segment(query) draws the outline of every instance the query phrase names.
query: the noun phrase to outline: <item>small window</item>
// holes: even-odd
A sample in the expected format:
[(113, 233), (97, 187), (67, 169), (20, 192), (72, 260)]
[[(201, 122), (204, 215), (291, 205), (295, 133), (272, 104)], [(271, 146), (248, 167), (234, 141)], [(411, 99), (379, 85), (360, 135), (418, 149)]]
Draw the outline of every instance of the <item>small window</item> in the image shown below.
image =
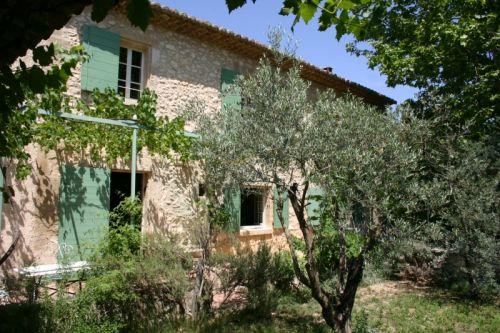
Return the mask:
[(127, 98), (138, 100), (140, 96), (143, 88), (143, 81), (144, 59), (143, 52), (129, 48), (124, 47), (120, 47), (119, 66), (118, 89), (119, 94)]
[(264, 192), (262, 189), (250, 188), (242, 190), (241, 195), (241, 226), (258, 226), (263, 224), (264, 209), (265, 203)]
[[(126, 197), (130, 196), (131, 186), (131, 173), (127, 171), (111, 171), (110, 192), (110, 211), (117, 207), (122, 200)], [(136, 194), (141, 200), (143, 195), (144, 175), (143, 173), (136, 173)]]

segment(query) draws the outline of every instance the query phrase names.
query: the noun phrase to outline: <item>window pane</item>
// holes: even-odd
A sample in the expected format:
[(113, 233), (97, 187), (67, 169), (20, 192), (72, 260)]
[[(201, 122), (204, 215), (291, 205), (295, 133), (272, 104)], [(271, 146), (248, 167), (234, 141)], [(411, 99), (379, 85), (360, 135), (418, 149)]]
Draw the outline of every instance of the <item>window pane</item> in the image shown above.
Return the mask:
[(124, 80), (118, 80), (118, 86), (122, 87), (126, 87), (126, 81)]
[(130, 92), (130, 98), (133, 99), (139, 99), (140, 95), (140, 91), (131, 89)]
[(122, 47), (120, 47), (120, 51), (119, 62), (121, 62), (126, 63), (127, 61), (127, 49)]
[(131, 81), (133, 82), (140, 83), (141, 81), (140, 76), (141, 78), (141, 69), (136, 67), (131, 67)]
[(132, 50), (132, 65), (137, 66), (141, 66), (142, 54), (141, 52), (136, 51)]
[(119, 64), (119, 79), (121, 80), (125, 80), (126, 78), (126, 65), (124, 64)]
[(130, 86), (131, 89), (140, 90), (141, 90), (140, 88), (140, 84), (135, 83), (131, 83)]
[(260, 225), (263, 221), (264, 199), (262, 190), (257, 189), (243, 189), (241, 196), (241, 225), (244, 226)]

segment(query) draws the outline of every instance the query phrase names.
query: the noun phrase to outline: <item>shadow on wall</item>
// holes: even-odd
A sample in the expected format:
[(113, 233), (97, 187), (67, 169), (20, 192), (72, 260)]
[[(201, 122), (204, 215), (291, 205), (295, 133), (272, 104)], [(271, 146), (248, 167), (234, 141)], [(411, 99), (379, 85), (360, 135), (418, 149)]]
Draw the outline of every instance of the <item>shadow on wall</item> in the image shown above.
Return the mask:
[[(83, 159), (66, 155), (60, 150), (54, 157), (53, 153), (46, 154), (39, 152), (32, 155), (37, 157), (32, 164), (33, 170), (25, 181), (14, 180), (15, 166), (11, 164), (8, 169), (7, 184), (14, 188), (15, 194), (4, 207), (4, 220), (1, 232), (1, 238), (0, 242), (1, 254), (5, 253), (16, 237), (20, 234), (20, 238), (12, 254), (0, 269), (4, 275), (12, 273), (12, 269), (31, 265), (53, 263), (59, 254), (59, 235), (60, 219), (74, 229), (83, 221), (95, 218), (96, 212), (100, 207), (106, 207), (109, 203), (109, 187), (101, 173), (89, 167), (76, 167), (69, 164), (84, 164)], [(85, 202), (90, 190), (94, 194), (92, 202)], [(90, 189), (82, 183), (98, 184)]]
[(99, 242), (109, 224), (108, 219), (110, 195), (110, 170), (103, 168), (97, 168), (69, 165), (60, 165), (61, 183), (59, 197), (59, 227), (58, 238), (60, 249), (60, 255), (62, 260), (85, 260), (87, 256), (91, 253), (92, 248)]
[(14, 190), (13, 196), (8, 199), (8, 203), (4, 207), (4, 218), (1, 233), (2, 256), (15, 239), (19, 236), (19, 239), (11, 256), (1, 267), (3, 273), (11, 273), (13, 268), (35, 264), (37, 256), (33, 251), (33, 242), (43, 246), (52, 240), (50, 236), (57, 232), (56, 190), (55, 186), (58, 187), (50, 176), (50, 170), (47, 170), (47, 163), (36, 161), (32, 164), (33, 170), (26, 180), (21, 181), (15, 179), (15, 164), (10, 164), (7, 169), (6, 185), (10, 185)]
[[(10, 200), (10, 204), (4, 205), (5, 220), (1, 233), (0, 247), (3, 255), (18, 234), (20, 238), (13, 253), (0, 269), (4, 274), (11, 273), (13, 268), (52, 263), (59, 259), (61, 251), (65, 251), (70, 247), (75, 250), (77, 259), (85, 257), (85, 250), (98, 242), (99, 238), (91, 235), (101, 229), (108, 226), (109, 201), (110, 197), (109, 169), (101, 166), (91, 168), (89, 162), (83, 153), (66, 154), (63, 150), (46, 154), (37, 151), (32, 174), (24, 181), (13, 180), (14, 167), (9, 168), (9, 175), (7, 181), (11, 183), (15, 190), (15, 197)], [(180, 230), (175, 222), (177, 216), (182, 216), (186, 219), (192, 218), (198, 196), (197, 189), (197, 173), (193, 167), (186, 165), (176, 165), (172, 161), (159, 158), (152, 158), (151, 175), (146, 189), (143, 210), (143, 231), (148, 232), (173, 233)]]
[(167, 235), (179, 234), (183, 228), (182, 225), (184, 220), (194, 219), (196, 208), (196, 200), (198, 199), (197, 186), (198, 182), (197, 175), (195, 168), (186, 164), (176, 164), (170, 160), (163, 159), (155, 157), (151, 166), (151, 177), (148, 181), (148, 187), (146, 190), (143, 211), (143, 231), (147, 233), (161, 233)]

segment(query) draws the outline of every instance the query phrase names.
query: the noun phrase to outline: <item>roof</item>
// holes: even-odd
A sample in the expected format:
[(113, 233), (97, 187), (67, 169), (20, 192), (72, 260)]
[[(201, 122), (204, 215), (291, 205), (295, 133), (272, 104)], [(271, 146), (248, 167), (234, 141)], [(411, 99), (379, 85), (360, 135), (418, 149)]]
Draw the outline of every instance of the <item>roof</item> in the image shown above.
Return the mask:
[[(170, 31), (190, 37), (242, 56), (255, 60), (259, 60), (263, 55), (267, 54), (271, 51), (269, 47), (259, 42), (207, 22), (158, 4), (152, 4), (153, 14), (154, 12), (152, 23), (165, 28)], [(396, 104), (395, 100), (359, 84), (340, 77), (305, 61), (301, 61), (302, 71), (302, 77), (308, 80), (333, 89), (340, 93), (344, 93), (349, 92), (362, 98), (368, 103), (383, 107), (392, 104)]]

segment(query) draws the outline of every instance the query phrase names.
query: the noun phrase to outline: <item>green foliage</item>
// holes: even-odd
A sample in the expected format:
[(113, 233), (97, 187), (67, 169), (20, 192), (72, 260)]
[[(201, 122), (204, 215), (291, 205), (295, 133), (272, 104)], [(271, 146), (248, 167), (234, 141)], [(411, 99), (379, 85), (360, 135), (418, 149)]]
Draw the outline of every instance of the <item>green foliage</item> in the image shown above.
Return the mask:
[[(104, 162), (110, 165), (121, 157), (126, 161), (130, 158), (132, 129), (103, 124), (80, 122), (57, 117), (55, 113), (60, 112), (79, 114), (101, 118), (122, 119), (131, 119), (136, 115), (137, 123), (144, 127), (139, 131), (137, 145), (138, 150), (147, 147), (149, 152), (169, 158), (176, 158), (186, 162), (190, 157), (190, 148), (192, 139), (184, 135), (184, 121), (178, 117), (170, 120), (166, 117), (156, 117), (156, 107), (157, 97), (155, 93), (145, 89), (136, 105), (126, 105), (123, 98), (110, 89), (103, 92), (96, 90), (91, 95), (92, 102), (88, 104), (81, 100), (65, 94), (66, 86), (60, 86), (56, 88), (46, 88), (43, 92), (24, 91), (27, 108), (22, 112), (15, 112), (9, 118), (9, 122), (5, 123), (5, 136), (1, 137), (7, 141), (2, 152), (3, 156), (17, 159), (17, 176), (21, 178), (26, 177), (30, 171), (28, 163), (29, 154), (25, 152), (24, 146), (31, 142), (38, 143), (45, 151), (53, 150), (60, 151), (63, 145), (66, 152), (81, 153), (88, 153), (92, 160), (99, 163)], [(55, 114), (45, 117), (43, 122), (36, 122), (38, 108), (44, 109)], [(77, 63), (76, 58), (71, 58), (73, 62)]]
[[(159, 117), (155, 116), (157, 97), (155, 93), (145, 89), (136, 105), (126, 105), (123, 98), (116, 94), (114, 90), (108, 88), (105, 92), (93, 91), (92, 96), (92, 103), (87, 104), (82, 101), (63, 94), (57, 90), (47, 90), (44, 94), (32, 97), (28, 103), (30, 109), (42, 108), (52, 112), (78, 113), (94, 117), (116, 119), (131, 119), (136, 115), (138, 124), (145, 127), (138, 132), (137, 150), (147, 147), (149, 152), (171, 158), (171, 152), (175, 151), (180, 159), (184, 161), (188, 159), (191, 139), (185, 136), (183, 131), (184, 121), (180, 118), (176, 118), (170, 121), (167, 117)], [(87, 149), (92, 160), (98, 162), (114, 163), (118, 158), (123, 157), (126, 161), (130, 157), (132, 129), (103, 124), (79, 122), (58, 117), (54, 115), (45, 117), (43, 122), (37, 125), (33, 141), (39, 144), (46, 150), (57, 149), (63, 142), (65, 151), (84, 153)]]
[(47, 89), (63, 89), (77, 64), (85, 59), (82, 46), (76, 46), (68, 50), (64, 50), (51, 43), (49, 46), (39, 46), (33, 50), (33, 59), (34, 63), (30, 68), (21, 59), (17, 68), (13, 70), (9, 65), (3, 63), (0, 67), (0, 109), (1, 113), (0, 132), (0, 156), (10, 159), (16, 158), (20, 161), (17, 170), (17, 176), (24, 179), (30, 171), (30, 166), (26, 163), (29, 156), (24, 150), (25, 145), (31, 142), (34, 132), (34, 126), (37, 116), (35, 109), (18, 110), (19, 106), (25, 102), (26, 96), (42, 93)]
[[(322, 225), (318, 227), (314, 235), (315, 239), (315, 244), (314, 253), (317, 263), (320, 275), (327, 285), (331, 284), (335, 284), (335, 277), (339, 268), (340, 252), (339, 233), (334, 224), (328, 221), (323, 221)], [(355, 232), (347, 232), (345, 235), (347, 260), (357, 259), (362, 253), (364, 242), (363, 238)], [(293, 237), (295, 248), (302, 252), (306, 252), (306, 247), (302, 238), (298, 237)], [(305, 261), (300, 264), (305, 265)]]
[(439, 190), (445, 194), (438, 203), (440, 207), (436, 219), (443, 230), (448, 250), (442, 276), (445, 285), (463, 284), (462, 295), (484, 300), (490, 300), (500, 294), (500, 278), (497, 268), (500, 246), (498, 239), (500, 228), (498, 216), (498, 188), (499, 180), (497, 171), (485, 155), (485, 147), (481, 144), (465, 142), (458, 147), (457, 155), (452, 155), (445, 172), (439, 182), (435, 182), (434, 190)]
[(145, 31), (153, 15), (150, 2), (149, 0), (127, 0), (127, 16), (132, 25), (137, 26), (142, 30)]
[[(238, 8), (243, 6), (246, 2), (246, 0), (226, 0), (226, 4), (230, 13), (234, 10)], [(256, 0), (252, 0), (253, 2), (254, 4)]]
[(139, 197), (126, 197), (110, 212), (109, 217), (109, 224), (114, 227), (119, 226), (123, 226), (129, 224), (136, 226), (140, 226), (142, 218), (142, 203)]
[[(265, 58), (261, 60), (257, 69), (252, 75), (238, 78), (235, 87), (240, 92), (242, 103), (237, 107), (226, 107), (219, 114), (207, 115), (201, 107), (196, 114), (197, 130), (203, 139), (194, 146), (205, 167), (206, 177), (222, 187), (258, 182), (273, 185), (280, 191), (286, 191), (299, 222), (304, 240), (303, 247), (297, 247), (305, 258), (307, 266), (296, 262), (294, 266), (297, 278), (314, 291), (313, 296), (324, 306), (325, 314), (335, 312), (330, 305), (335, 303), (344, 318), (348, 318), (352, 301), (346, 301), (345, 293), (353, 296), (362, 276), (365, 257), (383, 237), (383, 233), (401, 227), (403, 214), (417, 203), (421, 136), (425, 137), (426, 130), (420, 121), (402, 122), (350, 95), (338, 97), (331, 91), (317, 92), (314, 99), (310, 98), (310, 84), (301, 79), (298, 65), (284, 71), (279, 65), (285, 53), (277, 51), (275, 59), (279, 61), (277, 67)], [(309, 191), (314, 186), (322, 189), (320, 227), (312, 227), (306, 213)], [(331, 326), (335, 326), (332, 317), (325, 316)], [(312, 279), (318, 273), (321, 279)], [(296, 253), (292, 258), (300, 256)]]
[[(481, 332), (497, 332), (500, 324), (500, 313), (496, 304), (482, 305), (455, 299), (449, 295), (421, 289), (401, 289), (400, 285), (396, 294), (391, 293), (395, 286), (391, 283), (392, 288), (385, 291), (380, 283), (382, 293), (373, 289), (368, 293), (357, 298), (353, 316), (353, 332)], [(332, 332), (319, 318), (320, 308), (316, 302), (298, 303), (291, 298), (281, 297), (278, 301), (277, 309), (271, 318), (262, 318), (247, 311), (230, 311), (221, 313), (216, 317), (195, 325), (189, 321), (179, 322), (166, 322), (148, 331), (177, 332), (298, 332)], [(0, 305), (0, 331), (5, 332), (67, 332), (59, 327), (49, 326), (51, 320), (59, 320), (69, 312), (67, 307), (73, 304), (66, 301), (61, 302), (56, 313), (53, 303), (31, 304), (27, 303)], [(116, 324), (96, 325), (89, 322), (85, 326), (81, 323), (77, 331), (81, 332), (116, 331), (120, 328)]]
[[(439, 253), (433, 253), (432, 249), (428, 243), (414, 239), (418, 237), (407, 236), (392, 240), (380, 245), (373, 253), (368, 260), (374, 270), (387, 279), (398, 279), (409, 280), (424, 283), (430, 283), (434, 276), (435, 270), (438, 266), (439, 259), (441, 259)], [(439, 249), (434, 249), (440, 253), (445, 250)]]
[(58, 282), (59, 291), (54, 295), (45, 294), (41, 301), (33, 301), (0, 308), (0, 330), (4, 332), (17, 331), (21, 322), (26, 332), (104, 332), (157, 331), (170, 324), (175, 325), (185, 314), (184, 306), (186, 293), (191, 289), (188, 272), (192, 267), (192, 257), (179, 248), (177, 239), (170, 239), (157, 235), (142, 236), (140, 232), (131, 225), (127, 224), (114, 229), (110, 229), (90, 260), (91, 269), (86, 272), (82, 290), (73, 295), (66, 293), (65, 280)]
[(260, 244), (256, 252), (249, 249), (244, 249), (238, 248), (237, 253), (233, 255), (220, 253), (213, 259), (222, 270), (218, 273), (221, 283), (223, 292), (227, 295), (234, 293), (236, 288), (245, 287), (245, 294), (248, 302), (247, 309), (254, 313), (258, 312), (257, 316), (262, 318), (269, 317), (272, 311), (276, 308), (279, 295), (287, 294), (291, 292), (293, 287), (294, 274), (289, 253), (283, 252), (272, 253), (270, 247), (265, 244)]
[(99, 244), (97, 256), (93, 257), (95, 261), (111, 261), (115, 259), (119, 260), (132, 258), (138, 254), (141, 246), (141, 235), (138, 229), (128, 221), (129, 222), (109, 229), (105, 236), (104, 241)]
[[(131, 24), (138, 27), (143, 31), (145, 31), (152, 17), (152, 13), (151, 4), (149, 0), (124, 0), (126, 1), (119, 1), (125, 4), (128, 18)], [(101, 22), (106, 17), (108, 13), (117, 3), (117, 1), (109, 0), (93, 0), (92, 3), (93, 4), (91, 17), (93, 21), (97, 22)]]
[[(64, 126), (50, 125), (51, 119), (45, 122), (45, 126), (38, 127), (35, 100), (43, 104), (46, 109), (53, 112), (67, 111), (84, 113), (90, 110), (82, 101), (73, 101), (68, 105), (62, 105), (70, 100), (65, 94), (67, 81), (76, 65), (86, 59), (82, 46), (76, 46), (68, 50), (61, 50), (56, 44), (52, 43), (46, 46), (39, 46), (33, 49), (32, 64), (29, 68), (26, 63), (30, 61), (19, 60), (16, 66), (6, 62), (0, 66), (0, 110), (1, 114), (0, 131), (0, 157), (16, 160), (16, 177), (23, 180), (32, 170), (28, 163), (29, 155), (23, 147), (37, 139), (44, 145), (44, 139), (49, 138), (48, 146), (55, 147), (59, 140), (69, 133), (64, 131), (71, 125)], [(149, 133), (142, 136), (143, 145), (153, 149), (154, 153), (163, 154), (172, 149), (178, 152), (186, 148), (186, 142), (179, 133), (184, 123), (179, 119), (154, 122), (142, 120), (146, 126), (155, 125), (156, 133)], [(36, 31), (31, 31), (24, 42), (8, 44), (8, 57), (10, 63), (18, 56), (22, 56), (26, 53), (28, 45), (35, 45), (51, 31), (65, 23), (60, 21), (73, 11), (77, 14), (83, 8), (78, 5), (56, 8), (65, 14), (57, 13), (57, 19), (46, 21), (55, 6), (49, 4), (42, 11), (44, 16), (34, 20), (44, 22), (42, 36)], [(117, 108), (132, 109), (133, 114), (154, 115), (155, 109), (143, 112), (137, 111), (155, 107), (156, 97), (151, 95), (144, 99), (141, 105), (131, 108), (124, 108), (124, 102), (108, 93), (94, 95), (94, 102), (102, 108), (96, 108), (95, 116), (105, 116), (104, 108), (118, 116)], [(151, 3), (147, 0), (123, 0), (129, 22), (145, 31), (152, 16)], [(98, 142), (96, 137), (109, 131), (96, 131), (96, 127), (84, 129), (80, 123), (78, 135), (88, 135), (88, 138), (71, 136), (68, 144), (72, 148), (84, 148), (87, 143), (95, 160), (98, 148), (94, 145)], [(108, 0), (87, 1), (92, 4), (92, 19), (97, 22), (102, 21), (108, 13), (119, 2)], [(112, 134), (108, 139), (106, 153), (109, 161), (112, 157), (125, 157), (124, 149), (129, 141), (118, 140), (122, 145), (112, 143), (112, 139), (121, 139), (128, 131), (123, 131), (122, 135)], [(20, 105), (30, 104), (28, 109), (19, 110)], [(11, 11), (7, 10), (4, 16), (10, 18)], [(180, 153), (182, 160), (186, 157), (186, 153)], [(45, 95), (40, 100), (38, 94)], [(53, 133), (44, 131), (57, 130)], [(110, 131), (116, 133), (116, 128)], [(7, 25), (11, 29), (14, 25)]]
[[(367, 57), (369, 68), (378, 68), (387, 78), (387, 83), (391, 86), (402, 84), (420, 88), (424, 95), (430, 93), (437, 94), (445, 100), (447, 110), (452, 112), (454, 123), (461, 124), (471, 121), (474, 125), (474, 132), (494, 131), (498, 121), (498, 105), (500, 96), (498, 92), (500, 69), (498, 57), (495, 52), (499, 45), (500, 6), (498, 2), (474, 0), (467, 1), (453, 0), (430, 2), (411, 0), (284, 0), (280, 14), (295, 16), (294, 25), (302, 19), (306, 24), (318, 13), (318, 22), (320, 31), (335, 27), (337, 40), (346, 35), (352, 35), (356, 41), (348, 45), (347, 49), (355, 54)], [(248, 1), (227, 1), (230, 11), (243, 5)], [(426, 109), (427, 116), (446, 110)]]
[(111, 229), (99, 247), (91, 262), (91, 270), (85, 283), (85, 288), (72, 299), (61, 293), (55, 300), (46, 299), (44, 305), (46, 313), (45, 318), (46, 324), (52, 331), (63, 332), (90, 332), (147, 331), (159, 329), (169, 320), (176, 321), (184, 312), (184, 298), (190, 287), (187, 273), (192, 263), (189, 255), (178, 248), (176, 241), (155, 235), (144, 238), (141, 246), (141, 233), (128, 224), (115, 229)]
[(217, 201), (213, 203), (208, 200), (204, 201), (199, 201), (197, 205), (203, 206), (203, 209), (209, 217), (210, 221), (209, 222), (213, 230), (216, 231), (226, 230), (230, 224), (230, 219), (231, 215), (228, 209), (222, 205), (220, 205)]

